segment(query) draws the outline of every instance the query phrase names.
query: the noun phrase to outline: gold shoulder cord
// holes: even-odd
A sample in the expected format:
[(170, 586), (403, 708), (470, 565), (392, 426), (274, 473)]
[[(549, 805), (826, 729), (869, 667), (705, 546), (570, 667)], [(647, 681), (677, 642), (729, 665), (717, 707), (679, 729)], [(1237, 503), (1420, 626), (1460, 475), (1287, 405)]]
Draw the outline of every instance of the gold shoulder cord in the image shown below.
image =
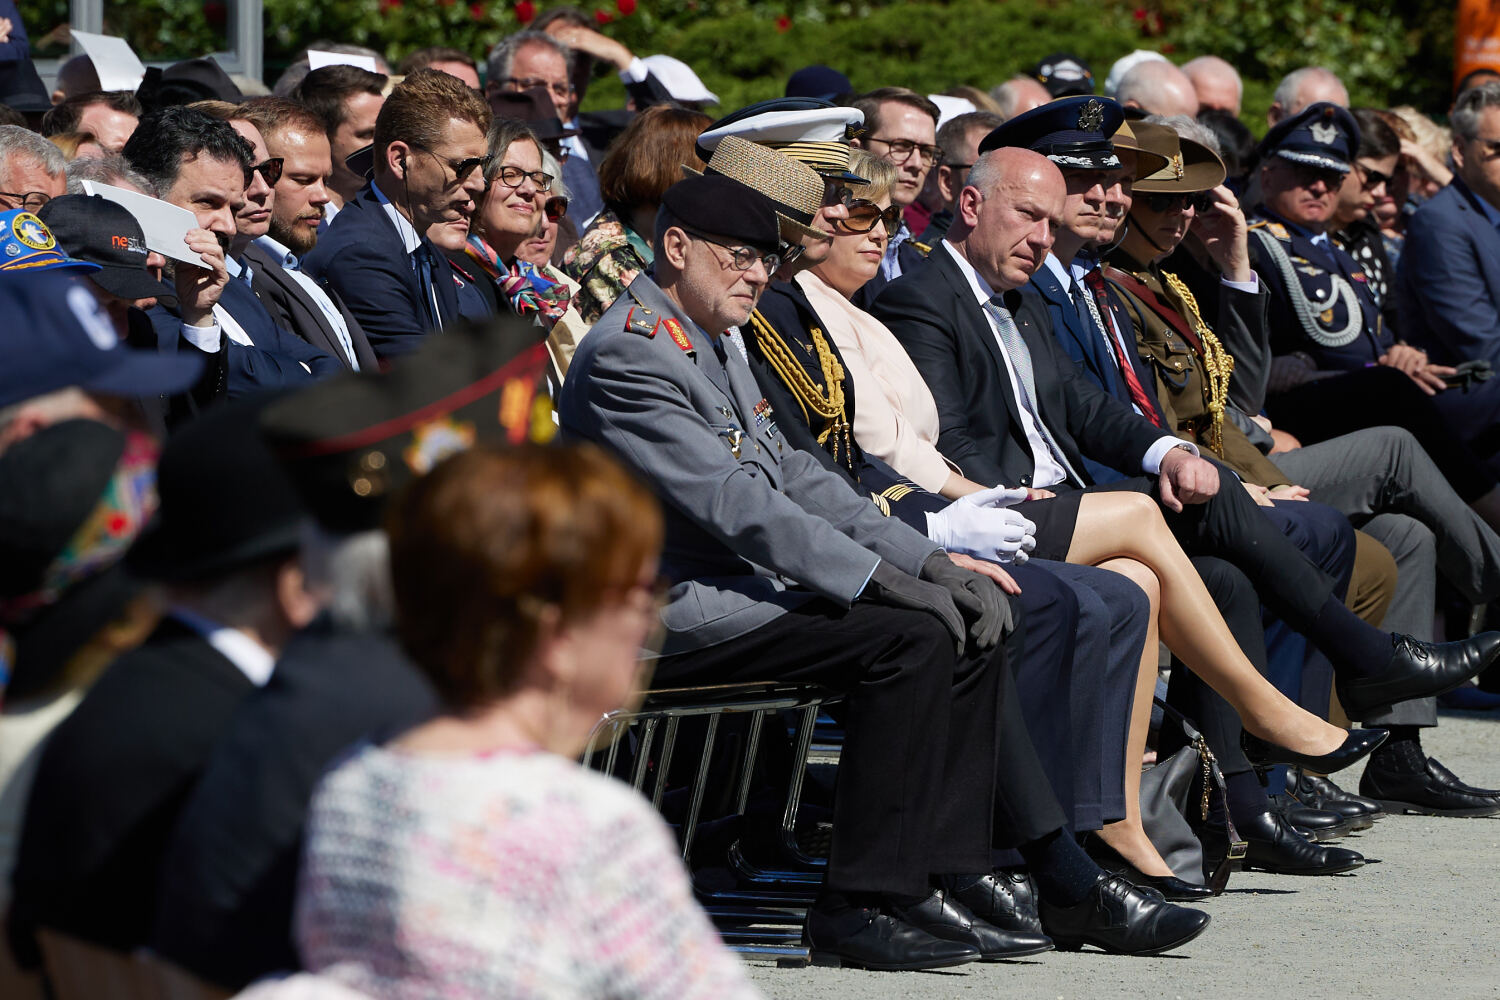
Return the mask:
[(821, 330), (813, 326), (809, 331), (827, 387), (826, 392), (816, 384), (779, 334), (757, 311), (751, 315), (751, 325), (764, 357), (801, 405), (807, 417), (818, 416), (826, 425), (817, 435), (818, 443), (826, 447), (828, 438), (834, 437), (830, 452), (835, 461), (840, 461), (840, 445), (844, 451), (843, 463), (852, 469), (853, 454), (850, 424), (845, 413), (845, 400), (842, 384), (845, 374), (843, 367), (828, 345)]
[(1189, 288), (1177, 275), (1162, 271), (1162, 276), (1168, 288), (1176, 295), (1201, 342), (1208, 405), (1212, 418), (1208, 433), (1208, 445), (1215, 453), (1222, 453), (1222, 428), (1231, 375), (1234, 368), (1234, 360), (1203, 320), (1194, 296)]

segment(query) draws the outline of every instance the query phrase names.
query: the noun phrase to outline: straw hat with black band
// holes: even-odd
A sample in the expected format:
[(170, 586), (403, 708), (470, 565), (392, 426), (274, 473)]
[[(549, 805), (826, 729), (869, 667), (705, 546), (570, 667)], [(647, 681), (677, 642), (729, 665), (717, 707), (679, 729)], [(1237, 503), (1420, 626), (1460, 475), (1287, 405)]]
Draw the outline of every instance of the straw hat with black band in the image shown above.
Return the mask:
[(829, 234), (810, 226), (822, 206), (825, 184), (814, 169), (797, 159), (769, 147), (734, 136), (726, 136), (718, 143), (703, 172), (686, 166), (682, 168), (685, 176), (723, 176), (738, 182), (762, 194), (773, 203), (784, 242), (799, 247), (805, 237), (818, 241), (829, 239)]

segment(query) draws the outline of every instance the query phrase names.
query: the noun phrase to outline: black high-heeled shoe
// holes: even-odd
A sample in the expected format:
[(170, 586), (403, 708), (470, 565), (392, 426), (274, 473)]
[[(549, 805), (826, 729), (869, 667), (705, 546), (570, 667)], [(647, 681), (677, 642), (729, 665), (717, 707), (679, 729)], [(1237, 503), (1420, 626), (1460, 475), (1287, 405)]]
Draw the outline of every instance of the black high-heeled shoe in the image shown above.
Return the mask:
[(1299, 766), (1323, 774), (1329, 774), (1347, 767), (1366, 757), (1386, 740), (1389, 732), (1381, 729), (1352, 729), (1338, 749), (1323, 755), (1306, 755), (1270, 743), (1246, 731), (1242, 731), (1241, 746), (1249, 762), (1260, 767), (1283, 765)]
[(1221, 894), (1223, 887), (1222, 883), (1217, 889), (1207, 885), (1197, 885), (1171, 875), (1167, 876), (1146, 875), (1112, 847), (1096, 836), (1091, 838), (1087, 851), (1101, 868), (1123, 877), (1133, 885), (1148, 894), (1155, 894), (1169, 902), (1194, 902)]

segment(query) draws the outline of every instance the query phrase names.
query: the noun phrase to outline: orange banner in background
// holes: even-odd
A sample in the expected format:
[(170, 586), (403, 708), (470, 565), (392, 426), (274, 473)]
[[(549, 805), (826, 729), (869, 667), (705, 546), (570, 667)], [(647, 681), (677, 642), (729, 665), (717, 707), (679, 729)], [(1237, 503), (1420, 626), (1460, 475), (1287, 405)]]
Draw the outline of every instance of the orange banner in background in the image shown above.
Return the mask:
[(1476, 69), (1485, 68), (1500, 71), (1500, 3), (1495, 0), (1459, 0), (1456, 11), (1454, 87), (1467, 74)]

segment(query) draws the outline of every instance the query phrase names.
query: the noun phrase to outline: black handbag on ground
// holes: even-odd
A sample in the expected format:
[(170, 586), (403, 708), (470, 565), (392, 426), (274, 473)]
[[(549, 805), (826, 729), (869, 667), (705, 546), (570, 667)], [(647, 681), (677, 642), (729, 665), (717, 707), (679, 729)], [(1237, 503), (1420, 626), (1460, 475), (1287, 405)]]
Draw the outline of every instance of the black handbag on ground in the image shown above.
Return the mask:
[(1239, 836), (1228, 813), (1224, 780), (1215, 757), (1200, 732), (1176, 709), (1157, 698), (1156, 705), (1183, 730), (1188, 745), (1145, 771), (1142, 775), (1140, 805), (1143, 826), (1150, 840), (1178, 878), (1222, 892), (1232, 872), (1240, 867), (1248, 846)]

